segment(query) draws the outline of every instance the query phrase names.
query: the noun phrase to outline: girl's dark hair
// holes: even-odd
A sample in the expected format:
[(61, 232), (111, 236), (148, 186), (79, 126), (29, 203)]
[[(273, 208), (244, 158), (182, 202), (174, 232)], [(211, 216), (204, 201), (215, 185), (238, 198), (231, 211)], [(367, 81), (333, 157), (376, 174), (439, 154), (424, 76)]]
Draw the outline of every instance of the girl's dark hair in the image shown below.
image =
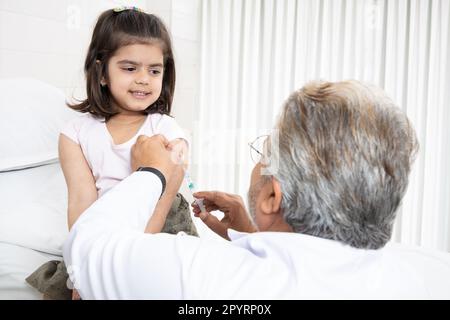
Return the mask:
[(110, 59), (118, 49), (124, 46), (134, 44), (157, 44), (161, 46), (164, 58), (164, 67), (163, 82), (160, 97), (146, 109), (146, 113), (155, 113), (170, 114), (176, 80), (175, 67), (170, 36), (163, 22), (154, 15), (131, 9), (117, 12), (111, 9), (104, 12), (100, 15), (95, 26), (85, 62), (84, 70), (86, 78), (87, 99), (82, 101), (78, 104), (67, 104), (70, 108), (83, 113), (88, 112), (98, 117), (105, 117), (106, 120), (119, 113), (110, 102), (110, 95), (108, 87), (101, 87), (102, 76), (108, 80), (108, 70), (107, 66)]

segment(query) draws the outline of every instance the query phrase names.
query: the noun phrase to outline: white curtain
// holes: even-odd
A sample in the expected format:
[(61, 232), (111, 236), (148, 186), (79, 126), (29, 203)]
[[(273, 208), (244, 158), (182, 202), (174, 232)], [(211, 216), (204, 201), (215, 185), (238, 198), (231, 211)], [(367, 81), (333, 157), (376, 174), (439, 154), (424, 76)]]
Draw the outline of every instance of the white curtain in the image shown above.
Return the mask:
[(194, 171), (199, 189), (214, 189), (237, 193), (246, 197), (252, 166), (247, 143), (259, 135), (269, 132), (284, 101), (290, 92), (311, 80), (320, 79), (335, 81), (347, 79), (358, 79), (382, 86), (406, 113), (414, 124), (420, 141), (420, 151), (411, 175), (409, 188), (397, 217), (393, 240), (401, 242), (450, 251), (450, 28), (450, 0), (219, 0), (202, 0), (202, 30), (201, 83), (199, 113), (199, 120), (194, 131), (193, 156)]

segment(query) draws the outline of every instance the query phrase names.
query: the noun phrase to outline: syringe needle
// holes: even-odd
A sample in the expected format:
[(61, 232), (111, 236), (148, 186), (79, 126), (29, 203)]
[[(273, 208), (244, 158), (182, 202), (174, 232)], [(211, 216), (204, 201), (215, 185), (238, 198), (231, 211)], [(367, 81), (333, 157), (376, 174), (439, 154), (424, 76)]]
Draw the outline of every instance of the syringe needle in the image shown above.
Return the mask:
[(190, 177), (187, 171), (186, 172), (185, 177), (188, 184), (188, 187), (193, 197), (195, 202), (202, 212), (206, 213), (206, 209), (203, 203), (203, 199), (199, 199), (195, 197), (194, 196), (195, 190), (195, 186)]

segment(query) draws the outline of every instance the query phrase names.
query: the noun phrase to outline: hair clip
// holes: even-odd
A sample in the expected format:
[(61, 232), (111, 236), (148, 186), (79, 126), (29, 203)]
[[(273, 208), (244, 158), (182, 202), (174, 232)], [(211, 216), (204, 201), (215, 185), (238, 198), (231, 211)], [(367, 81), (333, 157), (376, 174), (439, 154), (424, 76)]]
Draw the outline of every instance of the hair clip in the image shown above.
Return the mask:
[(121, 7), (117, 7), (112, 10), (117, 13), (122, 12), (127, 10), (131, 10), (139, 12), (144, 12), (143, 10), (137, 7), (133, 6), (119, 6)]

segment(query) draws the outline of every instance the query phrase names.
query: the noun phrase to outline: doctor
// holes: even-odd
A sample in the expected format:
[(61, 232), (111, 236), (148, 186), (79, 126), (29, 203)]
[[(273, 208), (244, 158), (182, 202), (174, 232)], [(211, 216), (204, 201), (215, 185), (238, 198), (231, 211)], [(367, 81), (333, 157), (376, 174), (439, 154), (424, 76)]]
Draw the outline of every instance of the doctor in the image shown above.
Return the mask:
[[(250, 219), (240, 197), (220, 192), (201, 192), (196, 195), (204, 199), (208, 213), (201, 213), (196, 206), (193, 211), (213, 230), (230, 241), (209, 240), (185, 235), (147, 234), (144, 230), (159, 198), (165, 192), (178, 189), (182, 180), (181, 167), (173, 162), (164, 136), (139, 137), (132, 151), (132, 166), (136, 171), (88, 208), (75, 223), (64, 246), (64, 256), (71, 279), (83, 299), (328, 299), (450, 298), (450, 257), (445, 253), (424, 254), (420, 249), (389, 244), (396, 211), (407, 187), (410, 169), (417, 146), (415, 134), (406, 116), (379, 90), (354, 81), (334, 83), (312, 83), (293, 93), (286, 102), (276, 125), (276, 133), (266, 138), (264, 149), (256, 151), (263, 156), (253, 169), (249, 193)], [(208, 212), (221, 209), (225, 215), (221, 221)]]

